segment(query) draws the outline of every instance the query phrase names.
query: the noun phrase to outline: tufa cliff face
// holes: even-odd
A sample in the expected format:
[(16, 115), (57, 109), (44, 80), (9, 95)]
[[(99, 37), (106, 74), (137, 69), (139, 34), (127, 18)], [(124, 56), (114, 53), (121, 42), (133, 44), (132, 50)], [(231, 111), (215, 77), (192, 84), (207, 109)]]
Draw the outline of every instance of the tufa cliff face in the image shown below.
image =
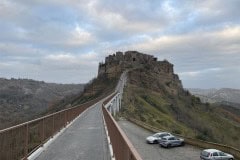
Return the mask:
[(160, 77), (161, 81), (165, 83), (170, 83), (174, 82), (178, 87), (182, 88), (182, 85), (177, 74), (174, 74), (173, 65), (166, 60), (160, 61), (156, 60), (158, 59), (152, 55), (149, 55), (145, 54), (135, 51), (128, 51), (124, 53), (122, 52), (116, 52), (116, 54), (110, 55), (109, 56), (105, 58), (105, 63), (100, 63), (99, 65), (98, 72), (98, 76), (104, 75), (110, 78), (115, 77), (125, 70), (128, 69), (146, 69), (156, 74)]

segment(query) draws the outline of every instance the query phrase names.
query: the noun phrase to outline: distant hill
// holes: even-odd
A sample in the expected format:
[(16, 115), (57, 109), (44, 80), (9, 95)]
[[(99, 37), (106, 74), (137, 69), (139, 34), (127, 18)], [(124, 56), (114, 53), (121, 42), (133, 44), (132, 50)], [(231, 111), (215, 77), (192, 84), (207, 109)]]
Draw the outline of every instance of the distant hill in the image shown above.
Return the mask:
[(223, 88), (219, 89), (202, 89), (192, 88), (188, 88), (188, 89), (193, 95), (198, 96), (201, 100), (201, 101), (205, 103), (206, 102), (212, 103), (221, 102), (225, 103), (225, 104), (229, 102), (229, 103), (234, 104), (240, 104), (240, 89)]
[(27, 79), (8, 79), (0, 78), (0, 128), (4, 128), (33, 118), (39, 115), (43, 112), (45, 112), (48, 108), (62, 99), (66, 96), (70, 96), (81, 93), (84, 88), (84, 84), (64, 84), (46, 83), (42, 81), (38, 81)]

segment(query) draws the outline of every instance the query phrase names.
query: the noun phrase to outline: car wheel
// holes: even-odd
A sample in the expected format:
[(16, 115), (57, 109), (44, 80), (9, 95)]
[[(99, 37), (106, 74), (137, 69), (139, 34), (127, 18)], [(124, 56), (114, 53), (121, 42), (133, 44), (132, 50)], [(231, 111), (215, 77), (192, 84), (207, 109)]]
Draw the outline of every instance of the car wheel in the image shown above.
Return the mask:
[(153, 141), (154, 145), (155, 144), (159, 142), (156, 140)]
[(182, 141), (181, 146), (184, 146), (186, 144), (183, 142)]
[(171, 144), (167, 144), (166, 148), (170, 148), (171, 146)]
[(231, 157), (229, 160), (233, 160)]

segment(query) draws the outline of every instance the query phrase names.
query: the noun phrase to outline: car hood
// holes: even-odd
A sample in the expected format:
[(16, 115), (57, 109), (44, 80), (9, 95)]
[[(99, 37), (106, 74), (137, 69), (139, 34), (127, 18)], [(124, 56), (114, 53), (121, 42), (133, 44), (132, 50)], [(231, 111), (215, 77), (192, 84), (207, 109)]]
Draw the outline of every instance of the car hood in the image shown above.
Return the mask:
[(153, 141), (151, 140), (156, 140), (156, 138), (152, 136), (150, 136), (146, 138), (148, 140)]
[(234, 158), (233, 155), (226, 153), (225, 154), (229, 157)]

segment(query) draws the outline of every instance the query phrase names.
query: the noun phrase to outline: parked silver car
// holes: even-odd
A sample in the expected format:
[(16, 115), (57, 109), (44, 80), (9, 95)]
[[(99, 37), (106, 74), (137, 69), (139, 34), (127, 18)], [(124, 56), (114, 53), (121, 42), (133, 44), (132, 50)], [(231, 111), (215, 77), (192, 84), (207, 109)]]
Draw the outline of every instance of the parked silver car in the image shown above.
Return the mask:
[(165, 136), (167, 137), (163, 137), (159, 142), (159, 144), (161, 147), (165, 147), (167, 148), (175, 146), (181, 146), (185, 145), (184, 140), (185, 139), (174, 137), (176, 136)]
[(166, 136), (170, 136), (171, 134), (167, 132), (158, 132), (160, 133), (155, 133), (155, 134), (146, 138), (146, 142), (152, 144), (159, 143), (159, 140), (164, 137)]
[(234, 157), (231, 155), (215, 149), (206, 149), (202, 151), (200, 155), (201, 160), (234, 160)]

